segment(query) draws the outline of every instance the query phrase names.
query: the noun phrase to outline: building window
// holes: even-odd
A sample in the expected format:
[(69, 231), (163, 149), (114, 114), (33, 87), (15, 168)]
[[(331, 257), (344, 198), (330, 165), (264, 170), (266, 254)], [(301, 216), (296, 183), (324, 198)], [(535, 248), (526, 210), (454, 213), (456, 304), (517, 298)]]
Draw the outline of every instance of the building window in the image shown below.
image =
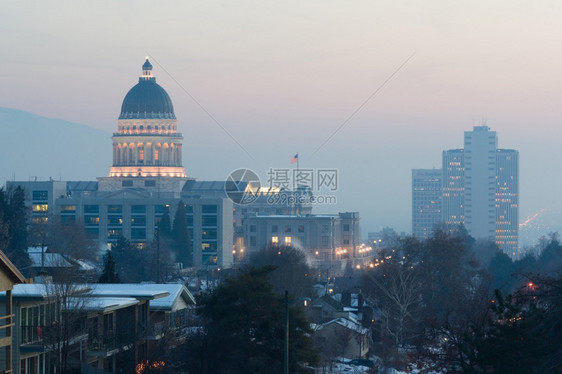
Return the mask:
[(111, 229), (109, 230), (107, 235), (108, 241), (116, 241), (121, 235), (122, 237), (122, 230), (120, 229)]
[(278, 236), (273, 236), (272, 235), (271, 242), (273, 245), (277, 245), (279, 240)]
[(216, 252), (217, 250), (217, 245), (215, 241), (203, 241), (201, 245), (202, 251), (203, 252)]
[(322, 226), (322, 232), (329, 232), (329, 225), (325, 224), (323, 225)]
[(131, 180), (123, 180), (122, 183), (122, 187), (132, 187), (133, 185), (133, 181)]
[(155, 150), (154, 153), (154, 158), (156, 161), (159, 160), (159, 150)]
[(249, 231), (253, 233), (257, 232), (256, 231), (256, 225), (250, 225), (249, 227)]
[(304, 226), (305, 225), (299, 225), (298, 227), (298, 231), (299, 233), (303, 233), (305, 229)]
[(272, 225), (271, 228), (271, 232), (273, 233), (277, 233), (278, 231), (278, 225)]
[(32, 207), (32, 211), (35, 212), (48, 212), (48, 204), (33, 204)]
[(146, 217), (141, 215), (139, 215), (131, 218), (131, 226), (134, 227), (142, 227), (146, 226)]
[(348, 239), (344, 239), (343, 242), (344, 245), (349, 245), (350, 244), (350, 240)]
[(146, 206), (144, 205), (132, 205), (131, 208), (131, 213), (133, 214), (146, 213)]
[(217, 205), (202, 205), (202, 213), (205, 214), (216, 214), (217, 212)]
[(88, 225), (99, 225), (99, 217), (95, 216), (90, 216), (85, 219), (85, 223)]
[(349, 224), (344, 224), (343, 226), (343, 230), (344, 232), (348, 232), (350, 231), (350, 227)]
[(74, 215), (61, 215), (61, 217), (60, 218), (62, 223), (67, 224), (74, 223), (75, 221), (76, 220)]
[(256, 238), (255, 236), (251, 236), (250, 239), (250, 246), (255, 247), (256, 245)]
[(287, 246), (291, 246), (291, 238), (292, 240), (291, 236), (285, 236), (285, 245)]
[(202, 258), (202, 264), (205, 265), (216, 265), (218, 261), (218, 256), (216, 255), (203, 255)]
[(206, 229), (202, 230), (202, 238), (205, 239), (217, 239), (217, 229)]
[(324, 247), (328, 247), (329, 245), (329, 237), (327, 236), (322, 236), (321, 239), (321, 245)]
[(155, 187), (156, 185), (156, 181), (154, 180), (146, 180), (145, 183), (145, 187)]
[(84, 213), (99, 213), (99, 205), (84, 205)]
[(108, 213), (122, 213), (122, 205), (109, 205), (108, 208)]
[(48, 191), (45, 191), (39, 190), (37, 191), (33, 191), (32, 194), (32, 200), (35, 201), (47, 201), (48, 199)]
[(287, 226), (285, 226), (285, 231), (286, 233), (290, 233), (291, 231), (291, 226), (289, 225)]
[[(207, 227), (211, 226), (212, 227), (216, 227), (217, 225), (217, 217), (215, 216), (202, 216), (202, 227)], [(188, 219), (189, 221), (189, 216)]]

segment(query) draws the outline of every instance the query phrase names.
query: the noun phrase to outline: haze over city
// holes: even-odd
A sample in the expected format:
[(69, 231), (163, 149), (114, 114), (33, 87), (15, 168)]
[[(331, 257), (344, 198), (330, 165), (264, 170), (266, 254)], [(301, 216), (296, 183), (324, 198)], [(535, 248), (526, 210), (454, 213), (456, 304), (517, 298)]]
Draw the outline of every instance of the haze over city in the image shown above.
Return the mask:
[[(509, 1), (453, 3), (443, 1), (401, 4), (389, 1), (271, 2), (110, 2), (4, 2), (0, 16), (2, 67), (0, 74), (0, 106), (85, 124), (108, 132), (108, 148), (124, 95), (137, 80), (140, 66), (146, 55), (150, 56), (158, 82), (170, 94), (178, 121), (178, 130), (184, 134), (183, 162), (188, 176), (203, 180), (224, 180), (232, 170), (245, 166), (257, 172), (265, 183), (268, 168), (290, 168), (289, 159), (298, 152), (301, 167), (339, 169), (337, 206), (317, 206), (314, 211), (360, 211), (362, 231), (375, 231), (387, 226), (406, 232), (411, 230), (411, 168), (441, 168), (441, 150), (462, 147), (463, 132), (484, 123), (498, 134), (499, 146), (520, 151), (520, 222), (540, 211), (559, 213), (547, 225), (560, 225), (555, 218), (560, 216), (562, 177), (557, 168), (562, 155), (559, 143), (561, 111), (559, 101), (561, 78), (562, 3)], [(21, 175), (4, 160), (0, 168), (2, 183), (13, 176), (26, 181), (31, 175)], [(59, 177), (36, 170), (39, 178)], [(74, 179), (71, 168), (61, 178)]]

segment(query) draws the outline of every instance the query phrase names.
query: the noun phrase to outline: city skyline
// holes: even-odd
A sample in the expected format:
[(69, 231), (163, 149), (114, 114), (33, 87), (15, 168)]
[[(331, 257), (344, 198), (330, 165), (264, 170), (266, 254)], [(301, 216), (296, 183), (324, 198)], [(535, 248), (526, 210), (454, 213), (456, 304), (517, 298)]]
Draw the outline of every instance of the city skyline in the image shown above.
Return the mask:
[[(385, 2), (356, 2), (350, 8), (337, 1), (322, 6), (318, 3), (254, 4), (242, 1), (235, 6), (227, 4), (140, 3), (133, 9), (125, 5), (56, 3), (46, 2), (32, 8), (25, 3), (5, 4), (0, 27), (5, 37), (0, 44), (5, 53), (0, 98), (3, 106), (82, 123), (111, 132), (119, 113), (118, 103), (136, 78), (130, 72), (146, 54), (150, 54), (160, 82), (174, 100), (179, 129), (184, 135), (184, 163), (188, 176), (204, 180), (224, 179), (233, 169), (248, 167), (264, 176), (269, 167), (289, 167), (289, 159), (298, 151), (301, 167), (332, 167), (340, 170), (341, 180), (336, 210), (361, 211), (363, 234), (388, 226), (410, 232), (410, 172), (417, 167), (440, 167), (440, 150), (461, 147), (463, 132), (487, 119), (487, 124), (503, 136), (500, 145), (520, 150), (520, 221), (543, 209), (560, 210), (561, 201), (557, 191), (562, 184), (560, 173), (546, 173), (540, 167), (555, 164), (562, 155), (556, 140), (561, 125), (557, 98), (562, 78), (558, 68), (562, 59), (557, 50), (562, 29), (558, 22), (562, 9), (558, 4), (495, 3), (477, 2), (456, 7), (443, 2), (406, 6)], [(371, 100), (367, 100), (386, 79), (393, 76)], [(104, 27), (98, 26), (99, 17), (104, 17)], [(11, 176), (12, 171), (3, 169), (3, 175)]]
[(459, 225), (463, 225), (473, 238), (493, 241), (501, 250), (515, 258), (520, 257), (519, 236), (519, 154), (517, 150), (498, 148), (498, 135), (487, 126), (474, 126), (473, 131), (464, 131), (464, 149), (443, 150), (443, 169), (412, 169), (412, 219), (413, 235), (421, 239), (426, 239), (432, 236), (434, 230), (439, 224), (457, 231)]

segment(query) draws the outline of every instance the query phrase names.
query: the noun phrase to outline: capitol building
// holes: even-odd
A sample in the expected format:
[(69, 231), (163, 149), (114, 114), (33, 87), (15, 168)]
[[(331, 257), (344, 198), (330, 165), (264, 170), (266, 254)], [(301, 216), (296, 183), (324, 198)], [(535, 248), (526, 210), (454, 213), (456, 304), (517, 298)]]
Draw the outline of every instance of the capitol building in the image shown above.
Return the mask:
[(359, 216), (357, 212), (316, 215), (312, 214), (312, 205), (307, 203), (285, 204), (272, 204), (267, 198), (276, 193), (311, 194), (310, 188), (302, 185), (296, 190), (262, 187), (254, 191), (250, 182), (245, 187), (244, 193), (250, 192), (257, 197), (251, 205), (239, 204), (227, 197), (227, 181), (198, 181), (187, 174), (182, 164), (182, 135), (178, 130), (173, 104), (167, 92), (156, 81), (149, 58), (143, 64), (140, 79), (124, 97), (117, 123), (117, 131), (113, 133), (112, 163), (108, 175), (93, 181), (8, 181), (6, 188), (23, 187), (26, 194), (26, 203), (30, 212), (30, 219), (33, 224), (46, 224), (54, 217), (58, 217), (62, 223), (83, 222), (87, 233), (102, 245), (112, 245), (122, 236), (142, 250), (156, 238), (159, 222), (167, 214), (172, 220), (181, 201), (186, 205), (187, 222), (193, 256), (186, 265), (207, 269), (228, 268), (236, 261), (243, 261), (247, 256), (268, 246), (285, 245), (301, 248), (316, 262), (319, 268), (336, 269), (334, 262), (344, 265), (359, 257)]

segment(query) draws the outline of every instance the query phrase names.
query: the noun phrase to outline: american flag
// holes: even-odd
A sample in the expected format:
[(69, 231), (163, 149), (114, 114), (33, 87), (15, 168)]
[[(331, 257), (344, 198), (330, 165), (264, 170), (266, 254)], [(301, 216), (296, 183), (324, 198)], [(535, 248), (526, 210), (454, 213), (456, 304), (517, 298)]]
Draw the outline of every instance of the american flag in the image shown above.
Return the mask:
[(290, 163), (293, 164), (297, 162), (298, 160), (298, 153), (294, 155), (295, 156), (291, 158)]

